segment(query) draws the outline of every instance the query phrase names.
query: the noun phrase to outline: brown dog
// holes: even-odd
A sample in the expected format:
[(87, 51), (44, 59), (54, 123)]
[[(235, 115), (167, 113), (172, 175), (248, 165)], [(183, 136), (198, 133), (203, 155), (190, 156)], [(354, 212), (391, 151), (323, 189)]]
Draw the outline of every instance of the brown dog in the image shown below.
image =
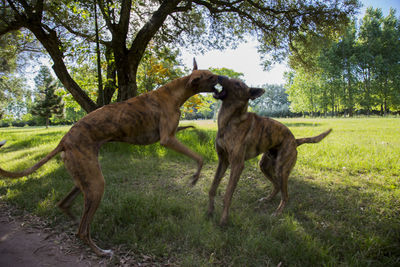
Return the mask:
[(295, 164), (297, 156), (297, 152), (296, 148), (303, 143), (316, 143), (320, 141), (329, 134), (331, 130), (325, 132), (318, 136), (309, 138), (296, 139), (288, 128), (282, 124), (272, 119), (247, 112), (248, 104), (249, 99), (254, 99), (260, 96), (264, 93), (264, 89), (250, 88), (240, 81), (223, 77), (219, 77), (219, 82), (223, 87), (222, 92), (214, 93), (214, 97), (223, 101), (221, 108), (218, 115), (218, 131), (216, 139), (216, 150), (218, 155), (219, 161), (217, 169), (209, 194), (209, 200), (208, 215), (211, 216), (214, 210), (214, 200), (217, 188), (227, 168), (231, 163), (231, 172), (229, 181), (224, 198), (224, 205), (220, 224), (223, 225), (227, 223), (229, 209), (234, 191), (244, 166), (245, 160), (255, 157), (260, 154), (264, 153), (260, 161), (259, 165), (263, 173), (272, 183), (274, 187), (273, 191), (265, 200), (270, 200), (281, 190), (281, 202), (274, 214), (280, 214), (286, 204), (288, 199), (287, 184), (290, 172)]
[(14, 178), (25, 176), (32, 173), (60, 152), (66, 168), (73, 178), (75, 185), (71, 192), (62, 200), (58, 204), (62, 211), (73, 218), (69, 210), (72, 203), (81, 190), (84, 195), (84, 209), (77, 235), (91, 247), (97, 255), (111, 255), (112, 251), (100, 249), (90, 238), (90, 224), (99, 205), (104, 191), (105, 183), (98, 160), (98, 152), (101, 145), (107, 142), (116, 141), (140, 145), (147, 145), (160, 141), (161, 145), (174, 150), (194, 159), (197, 163), (197, 170), (192, 179), (193, 186), (197, 181), (203, 164), (203, 159), (198, 155), (190, 150), (178, 141), (175, 136), (180, 116), (180, 106), (190, 97), (201, 92), (216, 92), (214, 87), (217, 83), (218, 76), (206, 70), (197, 70), (197, 65), (194, 60), (194, 68), (192, 73), (185, 77), (177, 79), (151, 92), (135, 97), (123, 102), (107, 105), (90, 113), (75, 124), (66, 134), (56, 148), (34, 166), (21, 172), (10, 172), (0, 169), (0, 176)]

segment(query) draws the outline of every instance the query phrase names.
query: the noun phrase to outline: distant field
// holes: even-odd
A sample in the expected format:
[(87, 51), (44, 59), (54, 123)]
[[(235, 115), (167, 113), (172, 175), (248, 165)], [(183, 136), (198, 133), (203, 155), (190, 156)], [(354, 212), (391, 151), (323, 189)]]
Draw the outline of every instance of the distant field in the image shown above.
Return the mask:
[[(279, 119), (292, 130), (297, 138), (316, 135), (329, 128), (333, 128), (333, 132), (319, 144), (308, 144), (300, 146), (298, 161), (289, 181), (289, 203), (282, 216), (276, 218), (269, 216), (279, 204), (279, 196), (271, 203), (259, 204), (257, 200), (267, 195), (271, 186), (258, 169), (257, 159), (248, 161), (234, 196), (229, 225), (223, 229), (218, 225), (228, 173), (220, 186), (216, 201), (216, 213), (214, 218), (208, 220), (205, 215), (208, 198), (208, 191), (215, 171), (217, 158), (214, 149), (216, 125), (213, 121), (183, 121), (185, 125), (196, 125), (197, 129), (180, 132), (177, 137), (194, 150), (202, 154), (206, 161), (199, 184), (192, 188), (188, 186), (189, 179), (195, 170), (195, 163), (181, 155), (163, 148), (157, 144), (149, 146), (134, 146), (120, 143), (104, 144), (100, 154), (100, 160), (107, 185), (105, 194), (92, 226), (92, 235), (101, 247), (108, 248), (122, 244), (133, 252), (172, 260), (179, 266), (275, 266), (281, 262), (286, 266), (399, 266), (400, 260), (400, 118), (372, 118), (368, 119)], [(60, 159), (56, 157), (28, 178), (0, 181), (0, 199), (43, 217), (54, 225), (62, 224), (69, 220), (54, 206), (71, 188), (73, 184)], [(31, 166), (55, 147), (69, 127), (33, 128), (0, 128), (0, 140), (7, 139), (7, 145), (0, 150), (0, 166), (8, 170), (20, 170)], [(74, 204), (74, 213), (80, 214), (82, 207), (82, 197)]]

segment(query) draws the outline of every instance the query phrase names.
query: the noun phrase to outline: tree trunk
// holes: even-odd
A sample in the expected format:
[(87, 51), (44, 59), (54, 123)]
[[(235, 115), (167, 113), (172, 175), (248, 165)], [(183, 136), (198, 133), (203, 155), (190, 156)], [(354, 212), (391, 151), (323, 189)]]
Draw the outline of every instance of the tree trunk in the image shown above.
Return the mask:
[(353, 117), (353, 96), (352, 87), (351, 78), (350, 67), (348, 67), (348, 111), (349, 117)]
[(136, 62), (130, 62), (128, 52), (126, 49), (122, 48), (122, 45), (114, 44), (113, 48), (114, 52), (116, 68), (118, 80), (118, 92), (117, 101), (123, 101), (128, 99), (137, 95), (136, 73), (137, 71), (132, 72), (131, 70), (132, 68), (137, 70), (138, 63), (136, 67)]
[(171, 14), (182, 0), (171, 0), (167, 1), (163, 1), (159, 7), (136, 35), (135, 39), (133, 40), (131, 48), (128, 50), (125, 49), (125, 43), (123, 47), (121, 43), (117, 43), (121, 40), (117, 40), (113, 43), (114, 53), (116, 60), (119, 88), (118, 100), (124, 100), (137, 95), (138, 91), (136, 77), (139, 65), (148, 44), (163, 24), (168, 15)]
[(387, 116), (388, 114), (388, 110), (389, 112), (387, 102), (388, 97), (387, 94), (388, 82), (386, 79), (385, 82), (383, 89), (384, 87), (384, 93), (383, 91), (384, 95), (384, 116)]
[(384, 116), (387, 116), (388, 115), (387, 100), (386, 96), (385, 95), (384, 104)]
[(112, 49), (110, 46), (106, 46), (105, 55), (105, 56), (107, 63), (107, 72), (106, 76), (107, 78), (104, 87), (104, 103), (105, 105), (110, 103), (114, 93), (117, 87), (116, 82), (116, 66), (113, 54)]
[(97, 15), (97, 9), (96, 0), (94, 2), (95, 26), (95, 35), (96, 49), (97, 65), (98, 87), (97, 106), (101, 106), (105, 105), (105, 101), (104, 94), (102, 78), (101, 65), (100, 45), (99, 40), (98, 20)]
[(36, 37), (41, 43), (49, 54), (52, 59), (54, 64), (53, 69), (55, 73), (64, 86), (71, 94), (78, 103), (85, 111), (89, 113), (97, 108), (97, 106), (72, 78), (69, 73), (64, 63), (63, 59), (63, 55), (60, 49), (60, 44), (55, 31), (47, 28), (47, 33), (41, 26), (33, 22), (25, 25), (28, 29), (32, 31)]

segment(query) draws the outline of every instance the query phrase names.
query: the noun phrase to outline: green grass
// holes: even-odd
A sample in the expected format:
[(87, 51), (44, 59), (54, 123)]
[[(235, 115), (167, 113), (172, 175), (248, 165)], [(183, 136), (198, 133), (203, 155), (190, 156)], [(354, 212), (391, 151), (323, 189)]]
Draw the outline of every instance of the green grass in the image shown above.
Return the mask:
[[(333, 127), (333, 132), (319, 144), (306, 144), (299, 147), (299, 157), (289, 181), (289, 203), (282, 216), (276, 218), (269, 216), (279, 204), (279, 196), (270, 203), (259, 204), (257, 200), (267, 195), (271, 186), (258, 169), (256, 159), (248, 161), (234, 196), (229, 226), (222, 228), (218, 225), (228, 173), (220, 186), (216, 200), (216, 213), (213, 219), (207, 219), (205, 215), (208, 198), (208, 191), (217, 165), (214, 144), (216, 125), (210, 122), (187, 123), (197, 125), (201, 130), (188, 130), (177, 134), (179, 139), (204, 157), (206, 161), (199, 184), (192, 188), (187, 184), (196, 168), (195, 163), (181, 155), (163, 148), (157, 144), (149, 146), (135, 146), (119, 143), (107, 144), (101, 149), (100, 160), (107, 185), (103, 200), (92, 224), (92, 235), (103, 248), (122, 245), (136, 253), (150, 254), (162, 258), (172, 258), (180, 266), (274, 266), (281, 262), (286, 266), (396, 266), (400, 265), (400, 119), (371, 118), (367, 119), (284, 119), (279, 121), (286, 123), (297, 137), (312, 136)], [(27, 178), (0, 181), (0, 198), (30, 212), (37, 214), (58, 225), (69, 220), (54, 206), (72, 187), (72, 182), (58, 156)], [(55, 127), (47, 130), (42, 128), (0, 129), (0, 139), (8, 139), (7, 145), (0, 150), (0, 166), (9, 170), (19, 170), (31, 166), (55, 147), (69, 127)], [(83, 210), (81, 196), (73, 207), (77, 215)]]

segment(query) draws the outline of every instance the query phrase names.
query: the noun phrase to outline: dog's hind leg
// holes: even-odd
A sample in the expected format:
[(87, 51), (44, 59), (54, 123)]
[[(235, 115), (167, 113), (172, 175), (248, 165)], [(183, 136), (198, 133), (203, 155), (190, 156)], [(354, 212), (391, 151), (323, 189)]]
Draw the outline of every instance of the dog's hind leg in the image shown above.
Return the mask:
[(92, 240), (90, 234), (90, 224), (92, 221), (95, 213), (101, 201), (104, 191), (105, 183), (97, 157), (97, 151), (93, 149), (86, 150), (80, 149), (82, 151), (74, 151), (74, 153), (70, 153), (66, 152), (65, 165), (84, 195), (84, 208), (77, 235), (86, 243), (87, 243), (98, 256), (105, 256), (112, 255), (112, 250), (104, 250), (98, 247)]
[[(207, 213), (208, 217), (212, 215), (214, 211), (214, 205), (216, 192), (221, 180), (225, 173), (229, 164), (229, 162), (223, 153), (218, 153), (218, 155), (219, 160), (217, 170), (215, 174), (213, 182), (211, 187), (209, 191), (209, 205)], [(218, 148), (217, 147), (217, 152), (218, 152)]]
[(58, 202), (57, 205), (61, 210), (63, 212), (68, 216), (74, 221), (76, 221), (76, 219), (74, 215), (70, 212), (70, 208), (75, 198), (79, 195), (80, 191), (79, 187), (75, 186), (73, 188), (64, 199)]
[(102, 256), (112, 255), (112, 250), (104, 250), (98, 247), (92, 240), (90, 234), (90, 225), (93, 219), (95, 213), (101, 201), (103, 195), (105, 183), (102, 175), (100, 169), (99, 172), (90, 174), (93, 179), (89, 180), (87, 185), (85, 185), (83, 189), (84, 193), (84, 209), (79, 228), (77, 235), (90, 246), (97, 255)]
[(175, 136), (169, 136), (171, 137), (161, 139), (160, 142), (161, 145), (176, 151), (177, 152), (181, 153), (193, 159), (197, 162), (198, 165), (196, 173), (192, 176), (191, 183), (193, 187), (197, 182), (199, 178), (200, 174), (203, 164), (203, 158), (196, 153), (192, 151), (176, 139)]
[(181, 113), (177, 113), (170, 116), (162, 116), (160, 119), (160, 144), (163, 146), (185, 155), (191, 158), (197, 162), (197, 171), (192, 177), (191, 181), (191, 185), (194, 186), (198, 181), (203, 164), (203, 158), (199, 155), (191, 150), (176, 139), (175, 134), (179, 119)]
[(275, 168), (276, 168), (276, 178), (280, 181), (281, 201), (277, 209), (273, 215), (281, 215), (282, 211), (286, 205), (288, 200), (288, 180), (290, 173), (294, 166), (296, 162), (297, 157), (297, 153), (295, 141), (293, 142), (289, 142), (282, 145), (278, 152)]
[(261, 198), (258, 202), (267, 201), (271, 201), (276, 195), (280, 190), (281, 185), (279, 181), (276, 176), (275, 169), (276, 159), (276, 155), (273, 154), (268, 151), (268, 152), (264, 153), (259, 163), (259, 166), (261, 170), (265, 176), (267, 178), (272, 182), (273, 188), (270, 194), (266, 197)]

